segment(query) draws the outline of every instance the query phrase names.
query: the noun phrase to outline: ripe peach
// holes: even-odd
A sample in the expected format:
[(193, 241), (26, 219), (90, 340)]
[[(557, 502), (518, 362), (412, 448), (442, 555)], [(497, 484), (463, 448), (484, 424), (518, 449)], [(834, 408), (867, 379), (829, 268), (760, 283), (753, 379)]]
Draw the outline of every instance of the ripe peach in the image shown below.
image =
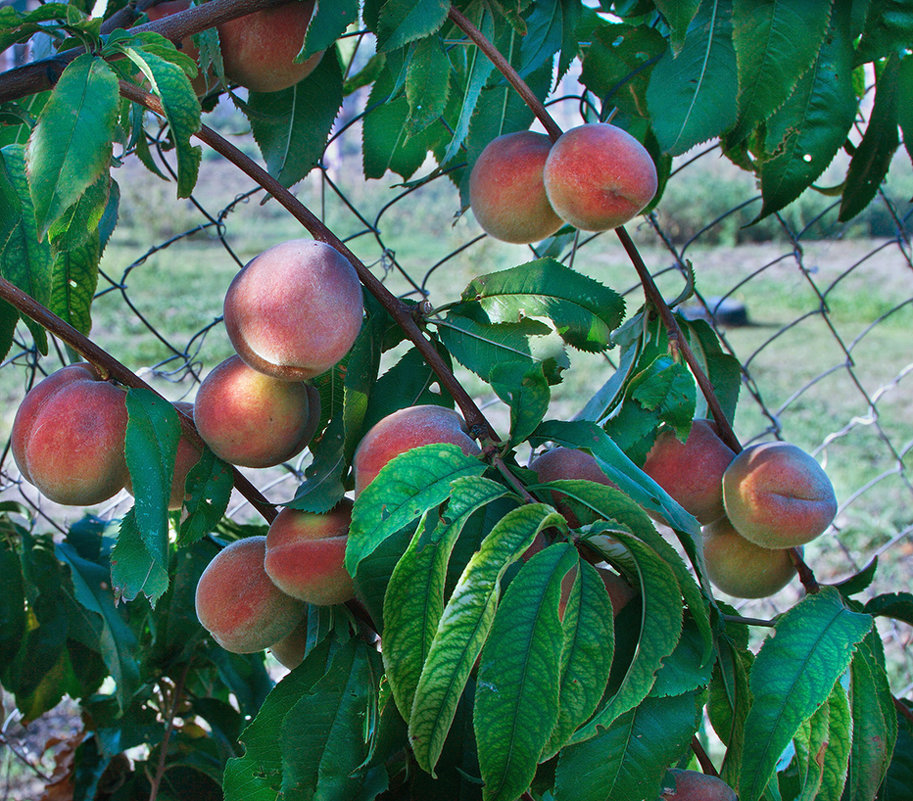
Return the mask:
[(258, 371), (284, 380), (303, 380), (324, 372), (343, 358), (352, 346), (361, 328), (363, 309), (361, 286), (354, 268), (337, 250), (321, 242), (299, 239), (273, 246), (252, 259), (232, 280), (224, 300), (224, 319), (227, 333), (236, 351), (245, 362)]
[[(534, 458), (530, 464), (530, 469), (536, 472), (539, 482), (545, 482), (566, 479), (584, 479), (612, 487), (616, 486), (606, 475), (592, 455), (586, 451), (560, 446), (546, 451)], [(552, 492), (552, 502), (556, 509), (564, 515), (570, 527), (575, 528), (586, 522), (592, 522), (593, 518), (582, 521), (578, 515), (580, 511), (572, 502), (561, 500), (567, 496), (559, 492)]]
[(124, 391), (101, 379), (95, 368), (88, 363), (77, 363), (60, 369), (40, 382), (28, 393), (17, 411), (11, 434), (11, 447), (14, 458), (24, 478), (36, 486), (49, 500), (68, 505), (91, 505), (110, 498), (123, 488), (128, 476), (124, 452), (127, 417)]
[(666, 781), (664, 781), (660, 798), (664, 801), (736, 801), (736, 793), (731, 787), (718, 777), (690, 770), (670, 769), (667, 773)]
[(616, 618), (620, 612), (639, 592), (625, 579), (608, 568), (600, 567), (596, 567), (597, 571), (605, 586), (611, 602), (613, 610), (613, 614)]
[(466, 454), (479, 453), (479, 447), (466, 431), (465, 422), (457, 412), (449, 408), (435, 405), (418, 405), (397, 410), (376, 423), (361, 440), (354, 454), (353, 463), (356, 496), (373, 480), (387, 462), (398, 455), (419, 446), (435, 443), (450, 443), (459, 445)]
[(702, 523), (709, 523), (723, 516), (725, 512), (723, 501), (722, 476), (737, 454), (719, 438), (717, 426), (712, 420), (697, 419), (693, 423), (686, 440), (683, 444), (671, 429), (664, 429), (658, 436), (647, 456), (642, 469), (687, 511), (694, 515)]
[(291, 671), (302, 662), (307, 648), (308, 634), (307, 616), (305, 616), (291, 633), (269, 646), (269, 649), (278, 662)]
[(252, 653), (269, 647), (291, 633), (305, 614), (307, 606), (299, 600), (285, 594), (269, 579), (263, 567), (266, 545), (266, 536), (251, 536), (231, 543), (216, 555), (203, 572), (196, 587), (195, 606), (198, 620), (224, 649), (237, 653)]
[(657, 191), (658, 183), (656, 168), (648, 152), (639, 141), (622, 129), (607, 123), (592, 123), (569, 129), (553, 144), (545, 164), (543, 178), (549, 202), (559, 217), (580, 229), (594, 231), (608, 230), (625, 224), (648, 205)]
[(194, 407), (194, 419), (199, 434), (216, 455), (232, 464), (257, 468), (276, 465), (299, 453), (313, 437), (320, 417), (320, 399), (316, 388), (304, 383), (279, 380), (251, 368), (237, 356), (232, 356), (215, 367), (206, 377), (199, 388)]
[(548, 200), (542, 178), (543, 168), (552, 144), (551, 140), (547, 135), (530, 131), (521, 131), (503, 135), (491, 141), (483, 150), (473, 165), (469, 182), (470, 206), (479, 225), (490, 235), (503, 241), (522, 244), (537, 242), (551, 235), (561, 227), (562, 221), (555, 213)]
[(796, 446), (782, 442), (768, 442), (746, 448), (733, 461), (724, 473), (722, 484), (726, 513), (735, 529), (744, 537), (760, 546), (768, 548), (783, 548), (805, 544), (825, 531), (836, 515), (837, 504), (833, 487), (826, 473), (812, 456)]
[(301, 49), (314, 7), (314, 0), (294, 0), (276, 7), (266, 8), (221, 24), (218, 29), (223, 60), (226, 76), (251, 90), (259, 92), (276, 92), (290, 87), (302, 80), (313, 71), (322, 57), (321, 52), (300, 63), (293, 61)]
[(334, 509), (325, 514), (315, 514), (287, 508), (281, 510), (271, 525), (266, 536), (266, 552), (264, 566), (268, 576), (286, 594), (316, 605), (342, 604), (355, 596), (353, 582), (344, 565), (344, 560), (353, 503), (344, 498)]
[[(172, 484), (168, 508), (172, 510), (176, 510), (182, 507), (185, 497), (185, 484), (187, 475), (199, 460), (201, 455), (200, 451), (183, 433), (179, 440), (176, 453)], [(189, 417), (193, 417), (193, 404), (185, 401), (179, 401), (174, 404), (179, 410)], [(133, 494), (132, 482), (128, 473), (125, 485), (126, 490)]]
[[(189, 0), (166, 0), (146, 9), (145, 12), (150, 21), (155, 21), (186, 10), (191, 7)], [(195, 60), (199, 57), (199, 52), (196, 46), (193, 42), (192, 36), (187, 36), (177, 45), (182, 52)]]
[(760, 598), (772, 595), (787, 585), (796, 573), (788, 549), (766, 549), (742, 537), (724, 516), (702, 529), (704, 554), (708, 576), (713, 584), (727, 594), (741, 598)]

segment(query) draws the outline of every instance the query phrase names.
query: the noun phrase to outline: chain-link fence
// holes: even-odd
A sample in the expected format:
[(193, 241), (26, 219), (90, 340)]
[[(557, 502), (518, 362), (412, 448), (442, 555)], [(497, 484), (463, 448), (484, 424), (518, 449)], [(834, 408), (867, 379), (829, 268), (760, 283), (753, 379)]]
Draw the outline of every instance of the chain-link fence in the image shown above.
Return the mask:
[[(751, 226), (762, 205), (752, 181), (726, 161), (715, 146), (681, 159), (655, 212), (631, 229), (666, 298), (678, 297), (693, 268), (696, 286), (679, 311), (707, 318), (744, 369), (735, 430), (743, 443), (780, 437), (806, 448), (824, 463), (836, 486), (840, 507), (833, 528), (806, 549), (806, 558), (821, 581), (831, 582), (856, 572), (877, 556), (880, 563), (873, 591), (907, 589), (913, 548), (913, 285), (909, 164), (900, 165), (900, 186), (888, 185), (861, 219), (841, 224), (826, 192), (810, 193), (781, 214)], [(206, 157), (196, 192), (188, 201), (175, 201), (173, 185), (152, 175), (129, 157), (115, 174), (121, 189), (120, 224), (107, 248), (93, 311), (93, 339), (172, 399), (191, 398), (202, 375), (232, 352), (220, 320), (222, 295), (237, 267), (271, 244), (303, 234), (296, 222), (227, 163)], [(447, 175), (404, 186), (389, 172), (385, 180), (366, 182), (361, 178), (358, 97), (353, 97), (318, 168), (294, 190), (397, 294), (427, 298), (434, 309), (453, 301), (473, 276), (522, 263), (536, 256), (529, 248), (501, 244), (483, 235), (469, 213), (459, 215), (460, 195)], [(609, 233), (568, 242), (561, 258), (626, 295), (629, 313), (643, 302), (637, 279), (616, 239)], [(3, 440), (26, 388), (67, 358), (62, 345), (53, 343), (50, 356), (39, 360), (24, 326), (0, 374), (4, 402)], [(575, 353), (564, 383), (554, 389), (551, 417), (567, 417), (576, 413), (613, 372), (612, 351), (605, 357)], [(2, 463), (3, 498), (26, 503), (42, 528), (62, 526), (82, 511), (53, 507), (21, 480), (6, 447)], [(307, 464), (307, 454), (291, 465), (247, 473), (264, 494), (276, 503), (291, 498)], [(886, 630), (895, 693), (906, 696), (913, 688), (909, 628), (896, 624)], [(468, 374), (461, 376), (499, 430), (506, 431), (506, 413), (485, 386)], [(801, 592), (798, 582), (774, 598), (744, 606), (755, 616), (770, 616)], [(242, 125), (224, 102), (208, 123), (229, 133)], [(129, 502), (120, 496), (94, 512), (113, 518), (127, 509)], [(151, 142), (166, 180), (171, 154), (161, 148), (164, 140)], [(254, 517), (240, 495), (228, 510), (235, 517)], [(4, 737), (12, 737), (12, 718), (5, 722)]]

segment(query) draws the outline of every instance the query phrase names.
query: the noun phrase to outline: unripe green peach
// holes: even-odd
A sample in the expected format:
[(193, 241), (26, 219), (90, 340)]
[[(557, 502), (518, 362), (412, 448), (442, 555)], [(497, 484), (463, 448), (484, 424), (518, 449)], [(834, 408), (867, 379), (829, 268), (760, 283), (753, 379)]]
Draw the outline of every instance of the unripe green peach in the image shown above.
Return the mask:
[(301, 50), (314, 7), (314, 0), (294, 0), (280, 6), (262, 9), (219, 25), (218, 29), (224, 67), (227, 77), (251, 90), (259, 92), (274, 92), (291, 87), (309, 75), (321, 60), (321, 52), (300, 63), (293, 61)]
[(398, 410), (378, 421), (364, 436), (356, 449), (353, 460), (356, 496), (360, 493), (392, 458), (413, 448), (434, 443), (450, 443), (459, 445), (465, 454), (479, 453), (479, 447), (466, 430), (465, 421), (457, 412), (449, 408), (435, 405), (417, 405)]
[(522, 131), (503, 135), (491, 141), (483, 150), (473, 165), (469, 183), (470, 206), (479, 225), (492, 236), (503, 241), (522, 244), (537, 242), (551, 235), (561, 227), (562, 221), (554, 212), (547, 198), (542, 176), (545, 161), (551, 148), (551, 139), (544, 134), (528, 131)]
[(833, 487), (824, 470), (812, 456), (796, 446), (782, 442), (769, 442), (748, 447), (738, 455), (724, 473), (722, 484), (726, 513), (733, 526), (743, 537), (764, 548), (786, 548), (808, 543), (826, 530), (836, 515), (837, 503)]
[[(198, 447), (192, 443), (188, 437), (182, 433), (178, 443), (175, 459), (174, 469), (168, 508), (172, 510), (176, 510), (182, 507), (185, 497), (185, 484), (187, 475), (200, 459), (201, 453)], [(188, 417), (193, 417), (193, 404), (185, 401), (178, 401), (173, 405)], [(129, 473), (124, 487), (133, 495), (132, 482)]]
[(658, 189), (657, 172), (652, 158), (640, 142), (621, 128), (607, 123), (590, 123), (568, 130), (553, 144), (545, 164), (543, 178), (549, 202), (560, 218), (582, 230), (601, 231), (615, 228), (628, 222), (649, 204)]
[[(612, 487), (616, 486), (607, 476), (593, 456), (586, 451), (562, 446), (558, 446), (543, 452), (532, 460), (530, 467), (536, 474), (540, 482), (577, 479), (587, 480)], [(586, 522), (593, 522), (595, 514), (576, 505), (570, 500), (566, 500), (563, 492), (551, 491), (552, 502), (556, 509), (564, 515), (570, 527), (575, 528)], [(579, 519), (581, 514), (585, 516), (584, 520)]]
[(666, 801), (736, 801), (737, 797), (733, 789), (718, 777), (690, 770), (670, 769), (667, 773), (662, 789), (661, 800)]
[(286, 594), (315, 605), (334, 605), (350, 600), (355, 596), (353, 581), (344, 565), (344, 560), (353, 503), (344, 498), (333, 510), (324, 514), (315, 514), (283, 507), (272, 523), (267, 534), (264, 567), (268, 576)]
[(279, 380), (251, 368), (237, 356), (232, 356), (215, 367), (206, 377), (199, 388), (194, 406), (194, 421), (201, 437), (217, 456), (231, 464), (259, 468), (277, 465), (299, 453), (313, 437), (320, 418), (320, 396), (315, 388), (305, 383)]
[(362, 291), (357, 274), (351, 263), (332, 247), (321, 242), (299, 239), (285, 242), (268, 249), (250, 261), (232, 280), (224, 300), (224, 320), (227, 333), (238, 355), (249, 365), (259, 371), (283, 380), (303, 380), (324, 372), (341, 360), (352, 346), (361, 328), (363, 313)]
[(702, 531), (704, 555), (708, 576), (714, 585), (727, 594), (741, 598), (763, 598), (774, 594), (787, 585), (797, 573), (788, 549), (766, 549), (742, 537), (733, 527), (728, 519), (724, 517), (704, 527)]
[(123, 488), (128, 477), (124, 451), (127, 416), (124, 390), (102, 380), (94, 367), (86, 363), (78, 363), (63, 368), (45, 378), (28, 393), (17, 411), (11, 434), (11, 449), (16, 463), (25, 479), (36, 486), (48, 499), (65, 505), (93, 505), (111, 497)]
[(687, 511), (694, 515), (702, 523), (712, 522), (725, 514), (721, 477), (736, 455), (719, 437), (715, 423), (709, 420), (699, 419), (694, 421), (685, 442), (681, 442), (671, 429), (664, 429), (658, 436), (647, 456), (643, 470)]
[(282, 592), (270, 579), (264, 569), (266, 536), (253, 536), (233, 542), (217, 554), (202, 573), (196, 589), (195, 606), (198, 620), (224, 649), (237, 653), (251, 653), (265, 649), (290, 634), (307, 611), (304, 603)]
[(305, 616), (291, 633), (269, 646), (270, 651), (278, 662), (291, 671), (303, 661), (307, 647), (309, 633), (308, 628), (307, 616)]

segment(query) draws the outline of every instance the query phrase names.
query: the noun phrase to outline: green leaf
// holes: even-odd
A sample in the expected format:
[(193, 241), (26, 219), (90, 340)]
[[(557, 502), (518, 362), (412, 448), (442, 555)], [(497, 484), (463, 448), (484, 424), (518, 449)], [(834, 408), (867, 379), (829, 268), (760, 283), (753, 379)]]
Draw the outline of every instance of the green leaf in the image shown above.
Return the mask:
[(582, 742), (592, 738), (622, 715), (642, 702), (650, 692), (662, 661), (673, 652), (681, 636), (683, 621), (682, 594), (674, 573), (653, 549), (629, 534), (614, 530), (613, 535), (625, 548), (636, 566), (642, 603), (641, 630), (635, 655), (617, 691), (607, 702), (571, 739), (572, 743)]
[(689, 26), (700, 6), (700, 0), (655, 0), (656, 7), (663, 15), (672, 30), (671, 38), (674, 53), (679, 51), (685, 38)]
[(823, 771), (817, 801), (840, 801), (846, 780), (851, 744), (851, 715), (846, 691), (838, 681), (828, 700), (828, 744), (823, 756)]
[[(518, 71), (521, 76), (525, 76), (547, 64), (551, 65), (555, 54), (566, 44), (575, 50), (577, 46), (575, 26), (579, 16), (579, 8), (576, 3), (533, 3), (525, 20), (526, 28), (521, 42)], [(562, 53), (560, 71), (561, 75), (576, 53)]]
[(336, 0), (331, 4), (318, 4), (308, 25), (303, 47), (297, 58), (302, 61), (319, 52), (330, 48), (338, 37), (342, 35), (350, 24), (358, 21), (358, 0)]
[(269, 173), (285, 186), (292, 186), (304, 177), (319, 161), (323, 154), (332, 127), (342, 102), (342, 71), (335, 49), (326, 54), (311, 74), (292, 87), (278, 92), (250, 93), (247, 108), (252, 132), (266, 163)]
[[(741, 386), (741, 365), (736, 357), (723, 351), (718, 336), (706, 320), (686, 320), (678, 315), (678, 322), (686, 334), (693, 353), (699, 365), (709, 379), (725, 416), (731, 423), (734, 419)], [(706, 400), (701, 393), (697, 395), (694, 415), (694, 419), (710, 417)]]
[(837, 679), (849, 665), (855, 647), (872, 627), (872, 617), (848, 610), (836, 589), (824, 587), (819, 593), (807, 596), (778, 620), (773, 635), (766, 639), (753, 664), (750, 683), (753, 700), (745, 725), (745, 746), (739, 792), (743, 801), (758, 801), (773, 774), (779, 757), (800, 726), (830, 694)]
[(669, 50), (653, 69), (646, 95), (648, 107), (657, 138), (664, 153), (680, 155), (695, 145), (719, 135), (735, 123), (737, 114), (736, 98), (738, 86), (736, 57), (733, 49), (731, 7), (723, 0), (703, 0), (677, 57)]
[(872, 598), (866, 603), (864, 611), (871, 615), (892, 617), (913, 626), (913, 593), (907, 592), (881, 594)]
[[(0, 540), (0, 585), (4, 588), (0, 598), (0, 666), (7, 666), (12, 660), (19, 648), (26, 630), (25, 588), (23, 583), (22, 568), (18, 554), (4, 536)], [(0, 667), (0, 676), (5, 668)]]
[(405, 91), (410, 111), (407, 123), (407, 132), (411, 135), (423, 130), (444, 114), (448, 99), (451, 67), (449, 58), (443, 48), (440, 38), (436, 36), (429, 36), (418, 41), (407, 64), (405, 83)]
[(707, 707), (708, 717), (714, 730), (727, 747), (726, 755), (721, 770), (721, 775), (732, 787), (738, 784), (744, 746), (744, 725), (751, 701), (749, 685), (749, 672), (753, 654), (745, 648), (738, 647), (727, 636), (719, 639), (718, 660), (714, 670)]
[[(913, 786), (913, 735), (909, 720), (899, 716), (900, 725), (897, 739), (890, 766), (884, 782), (879, 790), (878, 801), (904, 801), (909, 798), (909, 788)], [(904, 705), (909, 709), (909, 703)], [(831, 801), (829, 798), (821, 801)]]
[(551, 546), (533, 556), (512, 580), (499, 606), (480, 660), (474, 712), (474, 721), (485, 801), (512, 801), (530, 786), (541, 754), (558, 719), (559, 693), (563, 632), (559, 612), (563, 580), (571, 569), (576, 569), (579, 560), (574, 545), (564, 543)]
[[(196, 183), (202, 154), (201, 147), (190, 145), (190, 137), (201, 128), (201, 106), (188, 77), (181, 66), (155, 53), (148, 46), (143, 47), (128, 40), (116, 43), (116, 47), (137, 66), (149, 82), (152, 92), (160, 99), (176, 145), (177, 161), (177, 197), (189, 197)], [(177, 55), (177, 51), (171, 48), (170, 52)]]
[(167, 566), (167, 560), (163, 560), (161, 553), (151, 553), (136, 522), (136, 507), (130, 509), (121, 521), (117, 541), (111, 555), (111, 576), (116, 595), (129, 601), (134, 599), (142, 592), (153, 606), (168, 588), (169, 578)]
[(549, 386), (541, 364), (532, 364), (521, 362), (504, 362), (495, 366), (488, 381), (496, 393), (510, 408), (510, 445), (516, 445), (526, 440), (542, 420), (548, 409), (550, 398)]
[(615, 291), (553, 259), (540, 259), (513, 268), (481, 276), (473, 280), (464, 291), (462, 297), (465, 302), (477, 301), (493, 323), (517, 323), (528, 317), (545, 317), (551, 320), (562, 339), (571, 346), (589, 352), (600, 352), (609, 346), (611, 332), (620, 325), (624, 315), (624, 301)]
[(233, 476), (230, 466), (219, 459), (207, 448), (202, 453), (198, 462), (190, 469), (185, 480), (186, 499), (184, 505), (186, 516), (181, 520), (179, 539), (180, 545), (187, 545), (201, 539), (215, 530), (227, 508), (233, 488)]
[(608, 684), (614, 652), (613, 610), (605, 585), (594, 567), (581, 560), (579, 564), (579, 573), (568, 595), (563, 621), (564, 643), (561, 652), (558, 717), (542, 755), (543, 761), (552, 757), (564, 746), (572, 734), (596, 709)]
[(409, 721), (409, 740), (419, 765), (432, 775), (451, 724), (461, 694), (474, 664), (488, 636), (497, 608), (501, 580), (508, 567), (528, 549), (539, 532), (550, 526), (563, 526), (563, 518), (546, 504), (528, 504), (509, 512), (495, 525), (465, 569), (443, 613), (418, 683)]
[(345, 487), (342, 480), (346, 465), (344, 453), (345, 437), (342, 416), (337, 416), (332, 420), (318, 440), (310, 446), (313, 457), (311, 464), (305, 470), (306, 480), (299, 487), (293, 500), (286, 505), (292, 508), (317, 513), (323, 513), (333, 508), (345, 493)]
[(76, 599), (82, 606), (100, 617), (101, 623), (98, 637), (102, 658), (116, 684), (116, 696), (120, 710), (126, 710), (140, 684), (138, 664), (138, 643), (136, 637), (115, 606), (109, 582), (110, 578), (108, 570), (83, 558), (71, 544), (64, 542), (56, 545), (55, 550), (58, 557), (69, 566)]
[(908, 99), (899, 97), (899, 59), (892, 55), (876, 81), (875, 100), (865, 133), (852, 158), (848, 170), (838, 219), (842, 222), (849, 220), (864, 209), (874, 197), (887, 173), (894, 154), (899, 145), (897, 111), (901, 102), (906, 103)]
[(45, 26), (41, 24), (67, 18), (68, 5), (60, 3), (47, 3), (27, 12), (7, 6), (0, 9), (0, 51), (5, 50), (17, 42), (25, 42), (37, 33), (52, 30), (57, 26)]
[(867, 14), (862, 37), (857, 46), (856, 60), (857, 64), (875, 60), (908, 47), (913, 38), (913, 7), (908, 0), (869, 0)]
[(649, 697), (613, 722), (610, 727), (591, 740), (566, 748), (560, 753), (556, 775), (555, 801), (625, 801), (636, 798), (651, 799), (658, 797), (662, 780), (669, 765), (677, 762), (687, 750), (701, 717), (702, 699), (699, 693), (694, 692), (681, 695), (661, 698)]
[(445, 23), (451, 4), (445, 0), (386, 0), (381, 7), (378, 20), (377, 47), (378, 52), (387, 52), (397, 49), (410, 42), (434, 33)]
[(168, 510), (177, 446), (180, 437), (181, 427), (174, 407), (167, 401), (148, 389), (130, 388), (125, 395), (128, 418), (125, 441), (125, 451), (135, 503), (134, 512), (137, 526), (150, 554), (162, 564), (167, 564), (168, 534)]
[(739, 78), (738, 108), (739, 118), (732, 136), (741, 140), (780, 107), (792, 91), (799, 79), (816, 59), (825, 39), (833, 0), (805, 0), (800, 3), (771, 3), (764, 0), (733, 0), (733, 43), (736, 53)]
[(327, 671), (289, 710), (278, 733), (283, 765), (282, 792), (284, 797), (356, 799), (361, 782), (358, 770), (367, 755), (365, 732), (367, 721), (371, 720), (376, 702), (376, 676), (371, 662), (379, 656), (361, 639), (351, 639), (334, 654)]
[[(904, 145), (911, 160), (913, 160), (913, 105), (908, 102), (901, 102), (898, 106), (898, 122), (902, 133)], [(898, 93), (901, 98), (908, 98), (913, 97), (913, 56), (907, 54), (901, 59), (898, 78)]]
[(39, 238), (43, 240), (49, 229), (79, 198), (82, 193), (95, 182), (111, 162), (113, 135), (118, 118), (119, 98), (117, 76), (104, 61), (89, 54), (78, 57), (66, 67), (41, 113), (30, 137), (26, 155)]
[(419, 526), (407, 549), (393, 571), (384, 598), (383, 610), (384, 644), (382, 654), (387, 678), (392, 689), (397, 706), (405, 719), (409, 716), (419, 678), (433, 638), (444, 609), (447, 569), (453, 548), (469, 517), (480, 508), (507, 493), (503, 485), (481, 477), (471, 476), (453, 481), (453, 494), (445, 514), (433, 527)]
[(0, 301), (0, 360), (5, 359), (11, 349), (14, 339), (15, 329), (19, 319), (19, 314), (16, 308), (5, 301)]
[(117, 186), (108, 173), (103, 172), (79, 197), (76, 201), (49, 229), (49, 235), (55, 253), (80, 246), (94, 238), (98, 238), (99, 225), (111, 199), (114, 206), (113, 213), (116, 217), (117, 199)]
[(652, 695), (659, 697), (677, 695), (706, 687), (710, 683), (714, 662), (705, 658), (705, 641), (697, 624), (692, 616), (687, 616), (684, 620), (682, 635), (674, 651), (662, 661), (662, 665), (656, 676), (656, 680), (651, 691)]
[(486, 467), (478, 458), (465, 455), (458, 446), (447, 443), (437, 443), (414, 448), (399, 455), (388, 462), (373, 481), (360, 493), (354, 505), (346, 552), (346, 567), (350, 574), (357, 576), (359, 563), (389, 537), (428, 510), (442, 503), (451, 493), (451, 484), (457, 478), (482, 474)]
[(853, 49), (844, 20), (845, 12), (837, 8), (830, 37), (823, 43), (816, 59), (784, 104), (767, 122), (764, 141), (764, 153), (759, 164), (763, 205), (758, 220), (779, 210), (794, 200), (824, 171), (845, 141), (856, 114), (857, 100), (853, 86), (852, 69)]

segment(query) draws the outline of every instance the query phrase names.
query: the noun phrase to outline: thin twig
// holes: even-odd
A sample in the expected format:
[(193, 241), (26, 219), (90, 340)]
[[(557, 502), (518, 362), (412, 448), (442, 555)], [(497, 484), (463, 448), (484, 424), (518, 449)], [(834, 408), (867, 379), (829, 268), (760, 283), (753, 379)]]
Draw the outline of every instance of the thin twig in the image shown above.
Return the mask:
[(691, 748), (701, 766), (703, 773), (719, 778), (719, 774), (703, 747), (696, 735), (691, 739)]
[(192, 661), (188, 659), (172, 691), (164, 735), (159, 746), (160, 751), (155, 774), (150, 779), (150, 792), (148, 801), (156, 801), (158, 793), (166, 768), (167, 752), (170, 738), (175, 726), (175, 719), (177, 715), (178, 707), (183, 697), (184, 688)]

